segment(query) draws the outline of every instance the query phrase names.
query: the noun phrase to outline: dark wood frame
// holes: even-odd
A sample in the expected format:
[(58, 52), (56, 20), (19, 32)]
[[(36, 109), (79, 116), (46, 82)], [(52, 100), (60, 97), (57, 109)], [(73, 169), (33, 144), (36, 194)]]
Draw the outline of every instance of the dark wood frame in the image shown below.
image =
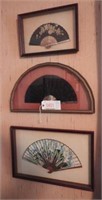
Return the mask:
[[(36, 11), (27, 13), (19, 14), (18, 15), (18, 31), (19, 43), (20, 55), (21, 57), (38, 55), (42, 55), (57, 54), (58, 56), (58, 53), (75, 53), (79, 50), (78, 33), (78, 4), (69, 4), (71, 5), (66, 5), (52, 8), (41, 10)], [(28, 41), (26, 41), (26, 33), (25, 29), (29, 30), (29, 27), (25, 28), (24, 27), (25, 23), (26, 25), (26, 20), (31, 20), (31, 19), (35, 20), (34, 23), (36, 22), (37, 23), (36, 17), (40, 17), (38, 18), (42, 19), (42, 24), (44, 23), (42, 17), (44, 17), (44, 16), (50, 20), (48, 17), (51, 15), (56, 14), (60, 15), (60, 19), (61, 17), (61, 12), (68, 11), (68, 13), (71, 9), (73, 13), (74, 12), (72, 16), (74, 21), (74, 25), (72, 34), (75, 41), (73, 42), (71, 39), (72, 45), (71, 43), (71, 47), (67, 47), (67, 44), (64, 49), (64, 42), (62, 46), (56, 47), (55, 48), (51, 50), (47, 49), (42, 51), (42, 49), (39, 49), (38, 52), (35, 46), (33, 50), (31, 46), (29, 50), (28, 50), (26, 46), (28, 45)], [(28, 40), (30, 35), (31, 35), (29, 31), (27, 38), (28, 36), (27, 40)], [(68, 18), (64, 20), (63, 21), (67, 20), (66, 21), (67, 24)], [(38, 28), (40, 25), (38, 21), (38, 23)], [(27, 45), (24, 44), (27, 42)], [(70, 19), (69, 21), (71, 21)], [(75, 34), (74, 32), (75, 30)], [(40, 48), (42, 48), (41, 46)], [(32, 25), (32, 22), (31, 23)]]
[[(12, 158), (12, 169), (13, 177), (18, 178), (45, 183), (52, 184), (80, 189), (91, 191), (95, 190), (94, 189), (94, 132), (92, 131), (72, 130), (59, 129), (41, 128), (36, 128), (38, 127), (33, 128), (29, 127), (11, 126), (10, 128), (11, 138)], [(23, 137), (22, 133), (23, 134), (25, 134), (26, 133), (22, 131), (28, 131), (25, 136), (27, 140), (30, 137), (37, 137), (39, 135), (39, 131), (41, 131), (41, 137), (44, 137), (43, 134), (49, 134), (50, 132), (50, 140), (51, 138), (51, 133), (52, 135), (52, 139), (57, 134), (58, 139), (62, 134), (66, 137), (74, 137), (72, 136), (77, 137), (75, 144), (75, 146), (77, 141), (77, 147), (79, 148), (78, 152), (79, 151), (84, 153), (84, 156), (83, 160), (81, 155), (81, 158), (83, 163), (81, 168), (75, 168), (72, 170), (81, 170), (79, 171), (73, 171), (74, 174), (74, 172), (76, 173), (78, 177), (77, 182), (72, 181), (60, 180), (55, 179), (55, 172), (54, 174), (54, 178), (43, 177), (35, 175), (19, 172), (18, 170), (18, 155), (23, 155), (21, 154), (17, 154), (17, 146), (22, 144), (25, 145), (25, 140), (22, 141), (18, 139), (18, 142), (17, 141), (17, 136), (19, 136), (19, 138), (21, 133), (22, 137), (21, 135), (22, 139)], [(80, 136), (84, 136), (83, 141), (84, 142), (85, 141), (86, 146), (83, 146), (82, 150), (81, 148), (80, 150), (79, 144), (82, 139), (82, 137), (80, 141)], [(85, 178), (84, 175), (88, 177), (87, 178), (89, 182), (87, 183), (82, 183), (82, 180)], [(87, 156), (87, 152), (86, 154), (85, 156), (84, 150), (84, 148), (88, 148), (88, 150), (89, 154)], [(80, 173), (80, 176), (82, 176), (81, 184), (79, 181), (79, 177), (77, 173)], [(88, 174), (83, 173), (83, 170), (86, 170), (86, 173)], [(30, 134), (34, 135), (32, 133), (36, 134), (33, 136), (30, 135)], [(63, 172), (67, 171), (68, 174), (68, 169)], [(20, 151), (22, 151), (20, 146)], [(85, 157), (86, 156), (86, 160), (84, 159)], [(33, 140), (31, 143), (34, 142)], [(33, 138), (32, 138), (30, 139), (35, 139)], [(20, 144), (19, 142), (21, 142), (21, 144)], [(86, 152), (88, 151), (85, 150), (85, 151)], [(22, 170), (23, 169), (19, 169), (20, 170)], [(22, 161), (22, 156), (21, 159)], [(87, 164), (88, 161), (88, 166)], [(27, 168), (28, 170), (28, 165)], [(87, 169), (86, 168), (90, 167)], [(72, 179), (73, 181), (73, 176)]]

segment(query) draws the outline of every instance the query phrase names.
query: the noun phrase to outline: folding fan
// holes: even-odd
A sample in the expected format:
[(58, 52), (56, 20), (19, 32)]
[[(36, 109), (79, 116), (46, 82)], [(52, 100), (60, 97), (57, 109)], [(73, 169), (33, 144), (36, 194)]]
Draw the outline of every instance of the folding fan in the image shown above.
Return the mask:
[(53, 139), (40, 139), (42, 140), (38, 140), (31, 144), (25, 151), (23, 155), (23, 159), (24, 159), (32, 163), (32, 164), (39, 165), (44, 168), (48, 170), (48, 173), (50, 173), (67, 169), (70, 169), (78, 167), (82, 167), (82, 165), (77, 155), (73, 152), (71, 148), (68, 147), (68, 146), (61, 142)]
[(77, 97), (75, 92), (71, 85), (65, 80), (57, 76), (53, 75), (46, 75), (37, 79), (30, 85), (29, 86), (25, 94), (25, 102), (28, 103), (41, 103), (41, 102), (44, 98), (45, 100), (47, 96), (52, 95), (54, 99), (59, 100), (62, 102), (75, 102), (77, 101)]
[(45, 23), (47, 24), (43, 24), (36, 29), (33, 33), (30, 39), (30, 40), (29, 44), (32, 45), (44, 46), (46, 48), (50, 48), (50, 47), (59, 43), (68, 41), (69, 40), (69, 36), (67, 32), (62, 26), (55, 23)]

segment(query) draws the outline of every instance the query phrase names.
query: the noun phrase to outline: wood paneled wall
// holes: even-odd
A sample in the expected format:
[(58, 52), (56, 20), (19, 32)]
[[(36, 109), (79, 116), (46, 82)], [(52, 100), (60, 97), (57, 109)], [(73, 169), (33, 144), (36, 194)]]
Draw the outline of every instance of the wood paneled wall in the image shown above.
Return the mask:
[[(100, 23), (100, 1), (90, 0), (20, 0), (0, 0), (1, 8), (1, 43), (0, 41), (2, 60), (1, 59), (0, 71), (1, 99), (0, 103), (1, 121), (2, 122), (0, 126), (1, 130), (0, 134), (1, 144), (1, 186), (1, 199), (45, 199), (49, 200), (56, 199), (60, 200), (65, 199), (74, 199), (100, 199), (100, 127), (100, 118), (99, 114), (100, 108), (100, 68), (99, 57), (100, 31), (99, 27)], [(65, 129), (92, 130), (95, 132), (95, 152), (93, 152), (95, 156), (95, 192), (86, 191), (70, 188), (51, 185), (13, 178), (12, 175), (11, 150), (10, 136), (10, 132), (9, 128), (11, 125), (37, 127), (61, 128)], [(39, 113), (16, 113), (10, 112), (10, 100), (11, 92), (15, 83), (20, 76), (24, 72), (31, 67), (43, 62), (57, 62), (65, 64), (70, 66), (81, 73), (85, 78), (88, 82), (93, 92), (95, 100), (95, 114), (51, 114), (41, 114), (42, 120), (40, 121)], [(18, 41), (17, 26), (17, 14), (48, 8), (62, 5), (71, 4), (74, 3), (79, 3), (79, 52), (75, 54), (71, 54), (50, 56), (45, 56), (26, 58), (20, 58), (19, 53)]]

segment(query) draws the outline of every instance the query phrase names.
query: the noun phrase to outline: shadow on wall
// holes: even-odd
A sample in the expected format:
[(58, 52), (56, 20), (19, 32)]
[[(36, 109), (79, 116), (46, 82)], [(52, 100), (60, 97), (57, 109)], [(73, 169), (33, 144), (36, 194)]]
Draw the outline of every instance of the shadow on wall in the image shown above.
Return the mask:
[(102, 84), (101, 81), (101, 75), (102, 71), (100, 66), (101, 66), (102, 61), (101, 54), (101, 35), (102, 25), (100, 28), (101, 21), (102, 23), (102, 18), (101, 14), (102, 10), (102, 2), (100, 1), (95, 1), (95, 16), (96, 32), (96, 46), (97, 50), (96, 54), (97, 56), (97, 67), (98, 73), (97, 71), (98, 77), (97, 76), (98, 82), (98, 109), (97, 126), (97, 133), (96, 144), (96, 149), (94, 157), (95, 157), (95, 169), (94, 173), (95, 175), (94, 179), (95, 183), (94, 185), (95, 189), (94, 190), (93, 199), (102, 199), (101, 196), (101, 121), (102, 109), (100, 113), (101, 106), (101, 102), (102, 94), (100, 93)]

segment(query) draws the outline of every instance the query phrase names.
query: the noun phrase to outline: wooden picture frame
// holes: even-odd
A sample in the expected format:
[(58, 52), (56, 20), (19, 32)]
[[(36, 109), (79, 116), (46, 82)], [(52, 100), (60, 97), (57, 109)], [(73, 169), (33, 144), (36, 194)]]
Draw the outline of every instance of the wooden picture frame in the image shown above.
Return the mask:
[(35, 127), (35, 128), (28, 127), (10, 126), (11, 137), (12, 157), (13, 177), (18, 178), (45, 183), (52, 184), (69, 187), (86, 190), (94, 190), (94, 132), (92, 131), (71, 130), (43, 128), (39, 128)]
[[(37, 65), (34, 66), (23, 73), (16, 82), (13, 88), (10, 99), (10, 110), (13, 112), (40, 112), (46, 113), (44, 112), (51, 113), (79, 113), (91, 114), (95, 112), (95, 105), (94, 96), (92, 91), (88, 83), (82, 75), (78, 72), (69, 66), (58, 63), (49, 62), (47, 63), (41, 63)], [(42, 101), (49, 95), (53, 95), (56, 100), (60, 100), (61, 104), (61, 110), (53, 109), (49, 109), (43, 110), (42, 107)], [(62, 80), (67, 84), (67, 85), (63, 84), (62, 85)]]
[(28, 56), (53, 54), (64, 53), (75, 53), (79, 50), (78, 37), (78, 4), (70, 4), (72, 5), (68, 5), (51, 8), (27, 13), (19, 14), (18, 15), (18, 32), (19, 42), (20, 52), (20, 56)]

